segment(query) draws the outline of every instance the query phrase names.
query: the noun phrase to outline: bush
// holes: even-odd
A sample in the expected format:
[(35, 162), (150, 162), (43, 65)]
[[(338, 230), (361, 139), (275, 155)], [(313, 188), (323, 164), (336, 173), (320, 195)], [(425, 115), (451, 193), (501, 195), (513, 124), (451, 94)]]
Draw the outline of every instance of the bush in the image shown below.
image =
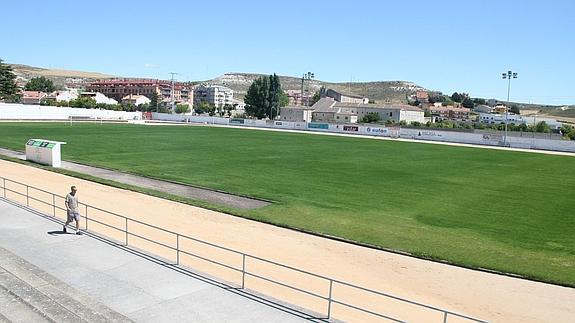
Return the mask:
[(368, 113), (363, 117), (361, 122), (364, 123), (374, 123), (380, 121), (381, 119), (380, 115), (376, 112), (372, 112)]
[(535, 130), (536, 132), (545, 133), (549, 133), (551, 130), (549, 126), (545, 121), (540, 121), (542, 122), (538, 122), (535, 126)]
[(97, 105), (96, 101), (92, 98), (88, 97), (80, 97), (78, 98), (69, 102), (69, 106), (75, 108), (81, 108), (94, 109)]
[(186, 104), (177, 104), (175, 110), (176, 113), (179, 114), (187, 113), (191, 111), (190, 106)]

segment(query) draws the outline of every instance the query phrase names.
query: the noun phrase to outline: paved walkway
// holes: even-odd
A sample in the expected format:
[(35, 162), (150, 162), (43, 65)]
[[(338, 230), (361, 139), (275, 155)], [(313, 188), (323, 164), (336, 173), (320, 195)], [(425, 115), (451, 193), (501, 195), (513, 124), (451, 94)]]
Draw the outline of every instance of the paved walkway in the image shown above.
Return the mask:
[(190, 322), (300, 322), (310, 320), (308, 315), (222, 284), (190, 272), (178, 272), (179, 268), (164, 263), (90, 235), (63, 234), (59, 222), (35, 212), (26, 210), (0, 199), (0, 321), (46, 321), (69, 322), (87, 321)]
[[(175, 195), (209, 202), (215, 204), (234, 207), (240, 209), (252, 209), (262, 207), (270, 204), (269, 202), (251, 198), (235, 195), (208, 189), (181, 184), (134, 175), (112, 170), (104, 169), (72, 162), (62, 161), (62, 168), (68, 170), (118, 182), (155, 190)], [(10, 157), (25, 160), (25, 154), (21, 152), (0, 148), (0, 154)]]

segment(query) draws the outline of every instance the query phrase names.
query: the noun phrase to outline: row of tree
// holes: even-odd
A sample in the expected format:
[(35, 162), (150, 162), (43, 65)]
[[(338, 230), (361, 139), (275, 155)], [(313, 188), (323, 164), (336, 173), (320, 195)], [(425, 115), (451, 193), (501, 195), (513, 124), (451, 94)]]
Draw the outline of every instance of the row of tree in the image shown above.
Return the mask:
[[(442, 121), (433, 123), (429, 121), (426, 123), (421, 123), (416, 121), (409, 124), (410, 126), (417, 127), (424, 127), (454, 129), (484, 129), (505, 130), (505, 124), (503, 123), (496, 124), (474, 123), (464, 123), (454, 122), (447, 120)], [(547, 133), (551, 133), (551, 128), (544, 120), (534, 125), (508, 123), (508, 131), (532, 132)], [(378, 113), (373, 112), (365, 115), (361, 120), (362, 123), (378, 123), (382, 120)], [(564, 125), (561, 130), (564, 137), (571, 139), (575, 139), (575, 128), (569, 125)], [(404, 126), (408, 125), (407, 121), (401, 120), (398, 125)], [(385, 124), (389, 125), (395, 123), (391, 120), (386, 120)]]
[[(0, 59), (0, 100), (7, 102), (11, 102), (16, 103), (21, 101), (21, 97), (20, 90), (16, 83), (16, 77), (10, 65), (3, 63), (3, 59)], [(30, 79), (25, 86), (23, 90), (30, 91), (38, 91), (50, 93), (56, 90), (56, 87), (51, 80), (42, 76)]]
[[(505, 123), (494, 124), (474, 123), (462, 123), (454, 122), (447, 120), (442, 121), (433, 123), (431, 122), (424, 123), (416, 122), (412, 122), (409, 126), (418, 127), (423, 127), (453, 129), (487, 129), (498, 130), (502, 131), (505, 130)], [(550, 133), (551, 129), (549, 125), (544, 121), (541, 121), (534, 125), (518, 124), (514, 124), (512, 123), (508, 124), (508, 131), (527, 132)], [(399, 124), (402, 125), (408, 125), (404, 122)]]
[[(68, 101), (57, 101), (52, 99), (48, 100), (44, 100), (40, 102), (40, 105), (54, 106), (61, 107), (83, 108), (88, 109), (101, 109), (119, 111), (158, 111), (157, 107), (153, 107), (149, 104), (142, 104), (138, 106), (130, 103), (111, 104), (101, 103), (97, 103), (94, 98), (88, 97), (77, 97), (79, 98)], [(168, 110), (164, 107), (159, 110), (160, 112), (164, 111), (167, 112)]]
[[(471, 98), (468, 93), (460, 92), (462, 93), (454, 92), (451, 96), (445, 95), (433, 95), (429, 97), (429, 103), (440, 103), (444, 106), (448, 106), (453, 105), (456, 103), (460, 103), (463, 107), (471, 109), (478, 105), (486, 105), (486, 100), (482, 98)], [(516, 114), (520, 114), (520, 109), (518, 105), (514, 104), (509, 106), (509, 112)], [(417, 106), (420, 102), (415, 102)]]
[(282, 89), (278, 76), (274, 73), (273, 75), (265, 76), (261, 76), (252, 83), (245, 96), (245, 111), (248, 116), (260, 119), (266, 118), (273, 119), (280, 114), (279, 108), (286, 106), (289, 102), (288, 97)]

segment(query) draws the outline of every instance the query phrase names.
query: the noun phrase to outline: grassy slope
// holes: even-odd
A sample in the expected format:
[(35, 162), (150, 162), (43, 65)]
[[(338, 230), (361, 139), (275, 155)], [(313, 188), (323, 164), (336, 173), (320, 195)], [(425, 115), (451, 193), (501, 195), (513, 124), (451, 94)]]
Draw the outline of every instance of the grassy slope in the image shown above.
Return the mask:
[(0, 124), (0, 146), (22, 150), (26, 139), (36, 137), (66, 141), (63, 158), (107, 167), (256, 196), (277, 201), (275, 205), (258, 210), (234, 212), (240, 215), (329, 234), (384, 247), (393, 248), (467, 265), (517, 273), (541, 279), (575, 285), (575, 200), (571, 197), (575, 183), (575, 162), (569, 157), (422, 144), (233, 129), (198, 127), (149, 127), (126, 125), (77, 124), (71, 127), (60, 124), (15, 124)]

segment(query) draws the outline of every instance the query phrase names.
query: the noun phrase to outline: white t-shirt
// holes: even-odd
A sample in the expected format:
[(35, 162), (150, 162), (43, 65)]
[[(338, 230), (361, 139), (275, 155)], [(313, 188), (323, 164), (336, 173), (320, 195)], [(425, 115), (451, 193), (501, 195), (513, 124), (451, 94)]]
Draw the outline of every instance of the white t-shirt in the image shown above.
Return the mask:
[(78, 197), (71, 194), (69, 192), (66, 196), (66, 200), (69, 210), (72, 211), (77, 212), (78, 210)]

